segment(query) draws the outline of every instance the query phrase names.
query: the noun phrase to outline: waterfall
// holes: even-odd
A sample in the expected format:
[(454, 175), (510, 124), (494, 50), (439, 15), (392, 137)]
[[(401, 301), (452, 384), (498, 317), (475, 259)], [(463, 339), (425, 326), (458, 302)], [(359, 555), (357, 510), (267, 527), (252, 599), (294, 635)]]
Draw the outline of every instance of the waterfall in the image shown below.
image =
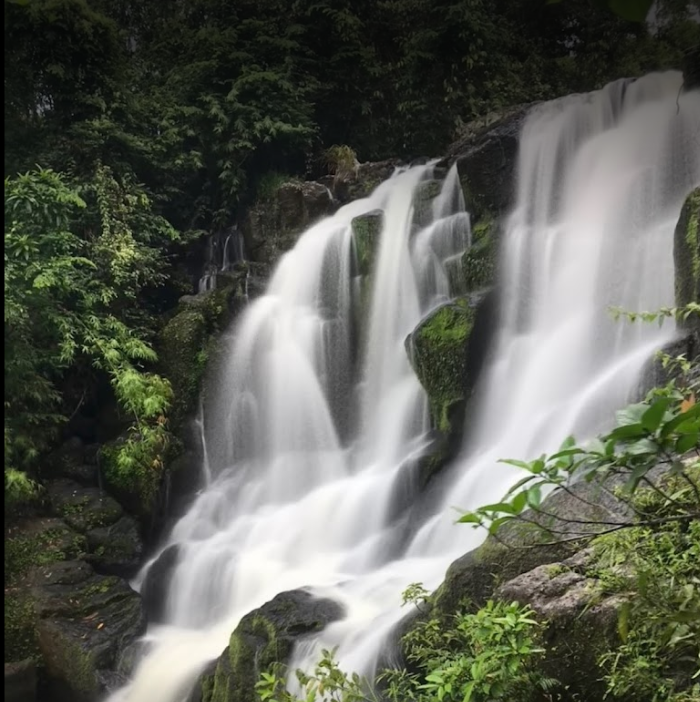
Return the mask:
[[(503, 226), (500, 321), (492, 352), (476, 391), (475, 424), (457, 462), (443, 478), (433, 515), (414, 525), (405, 541), (406, 520), (390, 519), (391, 499), (399, 478), (425, 446), (426, 396), (410, 369), (402, 342), (425, 314), (450, 296), (450, 267), (470, 242), (469, 222), (455, 167), (444, 178), (427, 215), (416, 218), (421, 188), (436, 175), (431, 164), (398, 171), (367, 198), (346, 205), (333, 216), (311, 227), (278, 265), (265, 295), (253, 302), (228, 336), (229, 352), (204, 406), (202, 419), (208, 480), (187, 514), (175, 526), (164, 547), (179, 543), (179, 560), (169, 584), (166, 625), (149, 627), (148, 650), (127, 686), (113, 696), (114, 702), (183, 702), (204, 664), (220, 655), (240, 618), (282, 591), (303, 587), (343, 604), (347, 616), (296, 649), (292, 665), (312, 667), (321, 647), (337, 646), (342, 668), (371, 673), (383, 641), (401, 616), (400, 594), (412, 581), (436, 588), (450, 562), (478, 544), (483, 536), (467, 527), (454, 525), (454, 505), (468, 510), (500, 497), (517, 475), (498, 458), (529, 458), (557, 447), (569, 432), (583, 439), (609, 424), (613, 412), (635, 395), (643, 365), (654, 351), (673, 337), (674, 328), (613, 323), (607, 311), (610, 305), (647, 310), (673, 304), (672, 232), (686, 194), (700, 183), (700, 92), (678, 96), (681, 76), (666, 72), (632, 82), (618, 81), (593, 94), (567, 97), (535, 108), (525, 122), (521, 138), (514, 208)], [(378, 209), (385, 215), (374, 263), (366, 344), (354, 354), (352, 256), (353, 218)], [(355, 407), (359, 418), (346, 433), (339, 429), (339, 408)]]

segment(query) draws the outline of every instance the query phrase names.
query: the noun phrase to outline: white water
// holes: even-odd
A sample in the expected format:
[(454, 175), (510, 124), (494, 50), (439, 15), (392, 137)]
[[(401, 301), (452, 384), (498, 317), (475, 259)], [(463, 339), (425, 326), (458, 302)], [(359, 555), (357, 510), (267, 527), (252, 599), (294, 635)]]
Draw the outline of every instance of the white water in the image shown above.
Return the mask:
[[(455, 172), (449, 174), (431, 211), (436, 222), (415, 233), (411, 228), (413, 189), (432, 173), (430, 165), (398, 173), (365, 200), (354, 202), (307, 231), (280, 263), (264, 297), (253, 303), (231, 335), (231, 350), (203, 416), (207, 485), (165, 544), (180, 543), (180, 561), (171, 580), (166, 625), (148, 629), (149, 650), (128, 686), (113, 696), (114, 702), (181, 702), (204, 664), (221, 653), (240, 618), (281, 591), (304, 587), (344, 603), (348, 616), (296, 650), (294, 665), (311, 666), (320, 647), (337, 645), (343, 667), (369, 673), (387, 633), (401, 616), (400, 594), (411, 581), (437, 587), (449, 562), (480, 542), (480, 533), (454, 523), (453, 505), (468, 509), (499, 497), (515, 477), (498, 458), (528, 458), (557, 446), (569, 432), (584, 437), (607, 423), (612, 413), (633, 395), (643, 362), (674, 333), (671, 328), (631, 327), (609, 321), (607, 306), (650, 310), (673, 302), (672, 231), (685, 195), (700, 182), (700, 93), (682, 96), (677, 114), (678, 73), (649, 76), (624, 88), (621, 82), (589, 96), (575, 96), (540, 107), (527, 120), (521, 142), (516, 206), (506, 225), (502, 265), (502, 317), (490, 364), (480, 384), (478, 425), (457, 466), (442, 478), (440, 508), (421, 525), (410, 511), (396, 517), (392, 499), (424, 442), (428, 424), (425, 395), (410, 370), (403, 343), (422, 315), (449, 296), (447, 268), (469, 241), (469, 228)], [(379, 207), (386, 217), (374, 266), (373, 300), (365, 349), (354, 350), (351, 218)], [(360, 382), (351, 369), (354, 356), (363, 360)], [(359, 422), (347, 420), (359, 408)]]

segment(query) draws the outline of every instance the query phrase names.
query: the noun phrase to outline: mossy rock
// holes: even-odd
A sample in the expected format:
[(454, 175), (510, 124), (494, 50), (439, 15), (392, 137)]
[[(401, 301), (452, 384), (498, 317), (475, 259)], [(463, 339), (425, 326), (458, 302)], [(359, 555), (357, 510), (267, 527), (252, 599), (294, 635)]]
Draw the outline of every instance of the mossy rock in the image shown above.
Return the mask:
[[(676, 306), (684, 306), (691, 302), (700, 303), (700, 188), (696, 188), (688, 197), (685, 202), (675, 229), (674, 242), (675, 286)], [(700, 331), (700, 315), (695, 314), (690, 316), (686, 322), (687, 327)]]
[(132, 517), (125, 515), (113, 524), (90, 529), (86, 534), (88, 553), (85, 558), (94, 567), (97, 572), (116, 575), (126, 578), (132, 577), (138, 569), (143, 551), (143, 544), (136, 520)]
[(374, 266), (374, 258), (378, 247), (384, 219), (384, 213), (380, 210), (374, 210), (354, 218), (351, 223), (357, 264), (357, 274), (363, 276), (369, 276)]
[(409, 358), (418, 378), (428, 395), (433, 423), (436, 428), (448, 434), (454, 429), (453, 424), (465, 399), (466, 377), (466, 350), (474, 319), (474, 313), (465, 299), (444, 304), (428, 315), (406, 339), (406, 347)]
[(304, 182), (292, 179), (277, 184), (249, 208), (244, 221), (243, 228), (247, 248), (253, 260), (272, 266), (276, 264), (282, 254), (292, 248), (303, 231), (324, 216), (331, 214), (335, 207), (330, 190), (323, 184), (313, 181)]
[(28, 573), (35, 567), (54, 564), (82, 555), (87, 550), (85, 538), (71, 529), (61, 519), (45, 518), (24, 521), (5, 530), (5, 596), (4, 605), (5, 619), (4, 638), (5, 662), (16, 662), (28, 658), (37, 659), (39, 655), (35, 635), (36, 614), (33, 600), (29, 594), (27, 583)]
[(262, 672), (267, 671), (274, 664), (288, 662), (296, 641), (319, 632), (329, 624), (343, 616), (342, 606), (330, 600), (318, 599), (307, 592), (300, 590), (282, 593), (259, 609), (245, 616), (232, 635), (228, 647), (219, 659), (214, 672), (210, 669), (200, 677), (199, 686), (202, 702), (259, 702), (255, 686)]
[(124, 511), (120, 504), (113, 498), (96, 487), (86, 487), (67, 479), (61, 479), (47, 483), (47, 491), (52, 511), (57, 516), (62, 518), (70, 528), (83, 534), (92, 529), (110, 526), (119, 520), (122, 516)]
[(37, 619), (36, 628), (37, 641), (50, 683), (78, 702), (92, 702), (105, 692), (105, 680), (112, 678), (122, 655), (146, 630), (139, 596), (121, 578), (97, 575), (86, 562), (72, 561), (52, 566), (38, 568), (31, 572), (31, 594)]
[(472, 228), (472, 245), (462, 254), (462, 266), (463, 284), (465, 292), (474, 292), (490, 286), (495, 282), (498, 244), (497, 240), (498, 224), (492, 217), (486, 217), (475, 224)]

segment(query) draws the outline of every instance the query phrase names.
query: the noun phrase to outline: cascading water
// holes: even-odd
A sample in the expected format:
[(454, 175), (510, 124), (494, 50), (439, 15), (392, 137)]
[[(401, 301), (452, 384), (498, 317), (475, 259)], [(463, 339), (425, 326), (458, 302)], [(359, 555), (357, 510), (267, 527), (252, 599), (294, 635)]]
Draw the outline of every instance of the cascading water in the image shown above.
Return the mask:
[[(382, 641), (400, 617), (400, 592), (413, 581), (435, 588), (451, 560), (479, 544), (480, 533), (453, 525), (453, 504), (468, 509), (499, 497), (515, 477), (498, 458), (527, 458), (556, 447), (569, 432), (585, 437), (609, 422), (612, 412), (634, 394), (641, 369), (653, 351), (672, 337), (673, 329), (613, 324), (606, 308), (652, 309), (673, 303), (672, 231), (685, 195), (700, 182), (700, 92), (678, 96), (681, 76), (669, 72), (543, 105), (529, 115), (521, 138), (516, 206), (506, 224), (502, 255), (501, 320), (491, 362), (477, 388), (478, 422), (460, 460), (443, 479), (437, 512), (422, 524), (411, 524), (413, 537), (397, 550), (397, 532), (408, 529), (406, 520), (391, 518), (391, 497), (411, 458), (423, 449), (427, 419), (425, 395), (411, 372), (402, 342), (426, 312), (449, 297), (450, 267), (469, 241), (469, 224), (454, 168), (446, 177), (426, 221), (415, 227), (415, 192), (433, 173), (430, 165), (399, 172), (366, 199), (354, 202), (310, 229), (281, 261), (264, 296), (251, 305), (232, 333), (230, 354), (203, 414), (206, 486), (165, 544), (179, 544), (179, 559), (169, 586), (166, 625), (148, 629), (148, 650), (129, 685), (113, 697), (127, 702), (181, 702), (205, 663), (221, 654), (238, 619), (282, 591), (303, 587), (343, 603), (347, 617), (327, 627), (320, 637), (297, 647), (292, 665), (312, 666), (319, 646), (337, 646), (342, 667), (370, 673)], [(376, 258), (365, 348), (353, 354), (352, 218), (379, 208), (384, 212), (384, 223)], [(360, 420), (341, 432), (341, 416), (356, 399)]]

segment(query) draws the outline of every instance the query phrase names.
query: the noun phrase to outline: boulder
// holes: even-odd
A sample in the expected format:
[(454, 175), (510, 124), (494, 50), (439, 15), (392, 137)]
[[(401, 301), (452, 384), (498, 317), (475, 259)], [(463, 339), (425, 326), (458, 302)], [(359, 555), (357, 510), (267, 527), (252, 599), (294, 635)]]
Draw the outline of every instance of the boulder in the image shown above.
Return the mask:
[(472, 227), (472, 242), (470, 247), (466, 249), (462, 257), (462, 265), (461, 270), (463, 278), (462, 288), (466, 292), (473, 292), (482, 290), (493, 285), (496, 281), (499, 226), (497, 220), (490, 216), (486, 216)]
[(272, 193), (261, 198), (249, 209), (242, 227), (247, 249), (254, 261), (273, 266), (282, 254), (292, 248), (303, 231), (316, 221), (332, 213), (336, 207), (331, 191), (323, 184), (313, 181), (289, 181), (278, 186)]
[(433, 221), (433, 215), (432, 208), (434, 199), (439, 195), (442, 185), (441, 181), (433, 179), (429, 179), (419, 183), (415, 190), (413, 203), (414, 207), (413, 223), (420, 228), (425, 227)]
[(65, 700), (92, 702), (112, 688), (124, 682), (128, 669), (119, 670), (122, 656), (145, 631), (145, 618), (142, 611), (140, 597), (120, 577), (97, 575), (89, 565), (82, 561), (69, 561), (34, 568), (29, 576), (30, 590), (36, 618), (36, 639), (50, 684)]
[(384, 213), (380, 210), (374, 210), (354, 218), (351, 223), (357, 266), (356, 274), (363, 276), (370, 275), (374, 262), (374, 256), (378, 246), (384, 219)]
[(428, 394), (433, 425), (442, 432), (446, 434), (459, 430), (460, 419), (463, 415), (467, 372), (466, 363), (467, 346), (474, 319), (474, 312), (466, 299), (460, 299), (443, 304), (424, 318), (406, 340), (405, 345), (409, 358), (419, 380)]
[(149, 567), (141, 587), (141, 593), (144, 609), (149, 623), (163, 623), (166, 612), (167, 596), (170, 577), (178, 561), (180, 547), (176, 544), (172, 544), (165, 549)]
[(390, 159), (382, 161), (362, 163), (355, 169), (335, 177), (329, 177), (327, 181), (335, 199), (342, 204), (369, 196), (376, 187), (389, 178), (402, 163), (399, 159)]
[[(700, 303), (700, 188), (696, 188), (688, 197), (685, 202), (675, 229), (674, 240), (675, 287), (676, 306), (684, 306), (691, 302)], [(695, 313), (684, 322), (687, 328), (700, 331), (700, 314)]]
[(259, 702), (255, 686), (262, 672), (268, 670), (274, 663), (287, 663), (295, 643), (307, 636), (318, 633), (330, 623), (343, 617), (343, 608), (334, 601), (316, 598), (304, 589), (279, 594), (271, 601), (245, 616), (231, 636), (229, 645), (217, 661), (215, 669), (212, 665), (200, 678), (194, 700), (205, 702)]
[(449, 147), (447, 156), (443, 161), (443, 165), (457, 164), (468, 210), (477, 219), (487, 212), (495, 216), (505, 213), (512, 205), (515, 183), (515, 174), (520, 132), (525, 119), (534, 103), (514, 107), (501, 115), (489, 124), (479, 124), (466, 131), (466, 135)]
[(592, 672), (598, 670), (598, 656), (619, 642), (618, 629), (619, 616), (626, 598), (620, 595), (606, 595), (597, 580), (591, 550), (584, 550), (563, 561), (537, 567), (505, 583), (496, 590), (495, 598), (530, 606), (546, 626), (543, 642), (547, 652), (541, 664), (541, 671), (548, 677), (556, 678), (566, 689), (580, 691), (582, 695), (578, 699), (596, 702), (605, 696), (605, 685)]
[(48, 482), (46, 488), (52, 513), (65, 521), (68, 526), (76, 531), (84, 534), (94, 528), (110, 526), (119, 520), (124, 512), (122, 507), (115, 499), (96, 487), (86, 487), (67, 479), (62, 479)]
[(87, 549), (85, 537), (69, 528), (62, 520), (53, 518), (24, 520), (5, 531), (5, 588), (4, 609), (5, 617), (4, 636), (5, 662), (16, 662), (38, 655), (34, 630), (35, 626), (34, 604), (27, 586), (26, 577), (33, 567), (55, 563), (72, 558), (81, 557)]

